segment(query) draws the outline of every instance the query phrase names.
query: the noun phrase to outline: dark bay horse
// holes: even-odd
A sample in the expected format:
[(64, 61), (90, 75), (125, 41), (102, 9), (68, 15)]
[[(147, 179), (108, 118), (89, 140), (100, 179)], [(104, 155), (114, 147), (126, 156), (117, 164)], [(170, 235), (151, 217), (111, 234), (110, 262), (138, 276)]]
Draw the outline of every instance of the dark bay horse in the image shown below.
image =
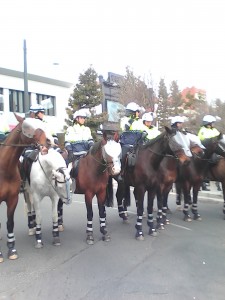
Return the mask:
[[(134, 167), (126, 167), (124, 175), (124, 181), (119, 181), (116, 194), (118, 206), (119, 214), (125, 221), (127, 218), (126, 214), (120, 211), (121, 207), (123, 207), (123, 201), (126, 196), (127, 187), (132, 186), (134, 187), (134, 194), (136, 201), (137, 209), (136, 238), (141, 241), (144, 237), (142, 230), (143, 204), (145, 191), (148, 191), (148, 195), (158, 194), (158, 203), (159, 207), (158, 216), (158, 222), (161, 223), (162, 215), (162, 191), (160, 188), (160, 177), (158, 173), (160, 164), (165, 156), (170, 155), (174, 160), (174, 164), (178, 159), (181, 164), (189, 163), (191, 154), (188, 144), (188, 140), (186, 140), (182, 133), (172, 129), (165, 127), (165, 132), (154, 139), (149, 141), (146, 145), (138, 145), (136, 162)], [(153, 213), (152, 215), (153, 208), (150, 195), (148, 196), (148, 218), (149, 234), (153, 234), (154, 229), (153, 226)]]
[[(0, 146), (0, 203), (5, 200), (7, 207), (7, 233), (8, 259), (17, 259), (18, 255), (15, 246), (15, 239), (13, 230), (14, 228), (14, 214), (18, 201), (18, 196), (20, 188), (21, 180), (19, 171), (18, 166), (19, 159), (25, 147), (31, 144), (46, 145), (46, 136), (44, 131), (42, 130), (43, 126), (41, 121), (29, 118), (25, 120), (22, 118), (16, 115), (16, 117), (19, 123), (11, 132)], [(0, 261), (3, 261), (3, 257), (0, 251)]]
[[(71, 173), (70, 171), (71, 178), (75, 179), (76, 185), (75, 194), (84, 194), (87, 212), (87, 227), (86, 231), (87, 235), (86, 240), (88, 244), (93, 244), (94, 240), (93, 233), (93, 217), (92, 200), (95, 195), (98, 203), (100, 226), (100, 232), (103, 234), (102, 239), (105, 241), (109, 241), (110, 237), (107, 232), (106, 225), (106, 213), (105, 208), (106, 192), (109, 176), (119, 174), (121, 169), (120, 157), (121, 153), (121, 148), (120, 144), (111, 139), (109, 141), (106, 135), (104, 135), (101, 141), (95, 143), (86, 156), (80, 158), (79, 163), (79, 169), (78, 171), (74, 161)], [(62, 202), (59, 201), (58, 209), (59, 215), (59, 224), (62, 225)]]
[[(189, 212), (189, 205), (192, 204), (192, 211), (194, 220), (200, 220), (202, 219), (198, 211), (197, 200), (198, 202), (198, 193), (203, 182), (204, 178), (206, 178), (209, 167), (213, 161), (213, 154), (222, 155), (220, 156), (225, 157), (225, 142), (221, 133), (219, 136), (213, 138), (207, 139), (202, 142), (205, 147), (205, 153), (203, 157), (194, 156), (188, 166), (183, 166), (179, 168), (178, 172), (179, 176), (176, 182), (177, 204), (181, 204), (179, 202), (181, 198), (181, 192), (183, 192), (184, 200), (184, 207), (183, 212), (185, 221), (191, 221), (192, 219)], [(193, 189), (193, 199), (191, 199), (191, 189)], [(216, 166), (214, 162), (215, 168)]]
[(225, 218), (225, 158), (221, 156), (217, 161), (218, 162), (210, 163), (209, 161), (207, 173), (207, 178), (211, 181), (217, 181), (222, 183), (223, 198), (224, 200), (223, 208), (224, 220)]

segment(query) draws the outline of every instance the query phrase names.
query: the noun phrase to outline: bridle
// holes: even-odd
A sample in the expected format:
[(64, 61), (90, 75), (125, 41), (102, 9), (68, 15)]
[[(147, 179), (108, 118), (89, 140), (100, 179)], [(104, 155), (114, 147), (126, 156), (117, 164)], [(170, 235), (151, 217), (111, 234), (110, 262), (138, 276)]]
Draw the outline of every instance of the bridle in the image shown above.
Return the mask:
[[(57, 194), (59, 197), (59, 198), (67, 200), (65, 202), (67, 205), (71, 203), (71, 197), (67, 195), (70, 195), (70, 178), (66, 178), (66, 176), (64, 170), (68, 169), (65, 167), (61, 167), (55, 170), (55, 171), (60, 173), (63, 174), (64, 178), (64, 181), (59, 181), (56, 176), (53, 175), (52, 179), (54, 179), (54, 181), (55, 185), (52, 184), (52, 182), (47, 175), (41, 163), (39, 157), (39, 153), (38, 155), (38, 159), (37, 159), (42, 170), (44, 174), (51, 186)], [(58, 184), (66, 184), (67, 197), (64, 197), (58, 193), (57, 188)]]

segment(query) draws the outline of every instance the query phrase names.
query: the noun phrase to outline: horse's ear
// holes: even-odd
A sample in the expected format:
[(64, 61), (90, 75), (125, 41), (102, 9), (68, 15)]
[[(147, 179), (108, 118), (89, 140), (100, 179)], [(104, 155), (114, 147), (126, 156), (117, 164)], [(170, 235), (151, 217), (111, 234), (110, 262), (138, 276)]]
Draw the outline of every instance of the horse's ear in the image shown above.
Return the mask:
[(165, 130), (168, 134), (172, 133), (172, 129), (166, 126), (165, 125)]
[(223, 133), (221, 131), (218, 137), (219, 141), (221, 139), (223, 139)]
[(103, 131), (103, 138), (106, 142), (107, 140), (107, 132), (105, 131)]
[(16, 119), (18, 122), (22, 122), (25, 118), (24, 118), (20, 116), (15, 113), (14, 114), (14, 115)]

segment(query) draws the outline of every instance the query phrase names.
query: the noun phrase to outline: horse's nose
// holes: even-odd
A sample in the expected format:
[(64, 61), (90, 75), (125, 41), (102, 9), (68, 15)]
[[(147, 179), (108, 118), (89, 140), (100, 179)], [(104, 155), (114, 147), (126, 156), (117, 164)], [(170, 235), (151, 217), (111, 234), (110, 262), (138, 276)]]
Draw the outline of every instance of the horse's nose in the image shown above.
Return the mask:
[(114, 175), (118, 175), (121, 171), (121, 167), (117, 167), (113, 166), (112, 169), (112, 173), (113, 177)]

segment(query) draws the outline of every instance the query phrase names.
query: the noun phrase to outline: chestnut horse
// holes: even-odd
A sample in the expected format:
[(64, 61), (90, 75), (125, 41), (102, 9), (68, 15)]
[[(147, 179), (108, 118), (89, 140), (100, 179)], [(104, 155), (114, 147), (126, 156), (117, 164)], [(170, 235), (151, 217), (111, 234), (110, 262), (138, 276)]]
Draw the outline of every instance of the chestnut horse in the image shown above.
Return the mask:
[[(118, 182), (118, 186), (116, 194), (118, 206), (119, 214), (122, 219), (126, 222), (127, 217), (123, 209), (123, 203), (126, 196), (127, 187), (132, 186), (134, 187), (134, 194), (136, 201), (137, 209), (136, 238), (141, 241), (144, 237), (142, 230), (143, 204), (145, 192), (147, 191), (155, 195), (157, 192), (159, 198), (158, 202), (159, 206), (158, 217), (158, 223), (161, 223), (162, 215), (162, 192), (159, 188), (160, 184), (160, 178), (158, 175), (160, 164), (165, 156), (169, 155), (174, 158), (174, 164), (177, 159), (182, 165), (190, 162), (191, 153), (189, 147), (189, 141), (181, 132), (165, 127), (165, 131), (156, 138), (151, 140), (144, 145), (140, 145), (137, 147), (136, 162), (134, 167), (125, 166), (124, 180)], [(152, 205), (150, 197), (148, 197), (148, 218), (149, 234), (153, 233), (152, 223), (153, 225)]]
[[(14, 228), (14, 214), (18, 201), (18, 195), (20, 189), (21, 179), (19, 171), (18, 166), (19, 159), (25, 147), (26, 147), (32, 144), (42, 145), (46, 145), (46, 136), (43, 130), (43, 125), (41, 121), (35, 119), (27, 118), (25, 121), (22, 117), (15, 115), (19, 123), (18, 124), (7, 137), (0, 145), (0, 203), (5, 200), (7, 207), (7, 238), (8, 254), (8, 258), (13, 260), (18, 258), (17, 252), (15, 248), (15, 239), (13, 230)], [(0, 250), (0, 262), (4, 261), (3, 260), (3, 256)]]
[[(118, 175), (121, 170), (120, 156), (121, 154), (121, 145), (112, 139), (107, 139), (107, 135), (103, 133), (103, 137), (101, 141), (95, 143), (86, 156), (80, 158), (78, 164), (80, 166), (76, 166), (76, 161), (74, 162), (70, 174), (72, 179), (75, 180), (75, 194), (84, 194), (87, 212), (87, 225), (86, 234), (87, 232), (86, 242), (90, 245), (94, 243), (93, 230), (93, 219), (92, 198), (96, 195), (98, 204), (100, 225), (100, 232), (103, 234), (102, 239), (105, 241), (109, 241), (110, 237), (107, 231), (106, 224), (106, 213), (105, 209), (106, 191), (108, 180), (110, 175)], [(59, 222), (60, 228), (62, 225), (62, 218), (63, 210), (62, 201), (60, 200), (58, 206)]]

